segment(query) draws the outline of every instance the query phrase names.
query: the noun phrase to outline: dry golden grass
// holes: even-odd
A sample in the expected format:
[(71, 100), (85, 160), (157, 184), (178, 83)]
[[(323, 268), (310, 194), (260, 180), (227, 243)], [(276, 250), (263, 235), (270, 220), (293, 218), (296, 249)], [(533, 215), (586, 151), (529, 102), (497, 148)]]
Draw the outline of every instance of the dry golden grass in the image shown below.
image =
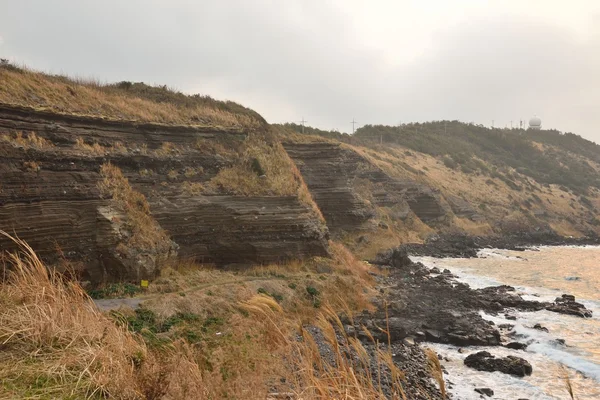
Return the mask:
[(30, 172), (36, 172), (40, 171), (41, 168), (39, 163), (35, 161), (26, 161), (28, 162), (23, 162), (23, 165), (26, 170)]
[[(300, 172), (283, 147), (276, 134), (270, 133), (266, 135), (252, 134), (248, 136), (241, 147), (236, 149), (239, 154), (231, 167), (222, 169), (206, 184), (206, 189), (213, 193), (224, 192), (231, 194), (246, 196), (296, 196), (300, 202), (308, 206), (324, 226), (325, 220), (320, 210), (314, 201)], [(218, 142), (209, 143), (205, 140), (197, 144), (201, 150), (209, 150), (218, 154), (225, 154), (232, 158), (231, 149), (226, 149)]]
[(76, 149), (83, 152), (96, 155), (103, 155), (106, 153), (106, 149), (102, 146), (95, 142), (91, 145), (87, 143), (79, 136), (76, 140), (74, 147)]
[[(443, 196), (456, 196), (466, 199), (486, 221), (475, 222), (460, 218), (454, 218), (447, 229), (456, 229), (473, 234), (488, 234), (501, 228), (507, 215), (507, 210), (519, 210), (526, 213), (543, 210), (547, 213), (535, 215), (536, 224), (547, 223), (560, 234), (578, 236), (585, 232), (599, 228), (583, 223), (586, 219), (586, 210), (581, 208), (578, 197), (560, 190), (557, 185), (544, 186), (512, 169), (505, 171), (513, 176), (515, 180), (523, 189), (518, 191), (510, 187), (502, 179), (479, 173), (468, 173), (446, 167), (441, 159), (393, 144), (382, 145), (369, 143), (369, 147), (355, 145), (341, 144), (357, 152), (366, 158), (368, 162), (393, 177), (417, 181), (439, 189)], [(355, 189), (368, 201), (370, 188), (359, 184)], [(596, 207), (600, 206), (600, 196), (594, 191), (587, 197)], [(492, 169), (491, 165), (479, 159), (479, 163)], [(576, 204), (575, 209), (570, 204)]]
[[(370, 354), (358, 339), (347, 335), (336, 310), (326, 304), (316, 318), (316, 324), (325, 338), (325, 344), (330, 350), (327, 355), (323, 354), (311, 333), (300, 325), (299, 330), (301, 341), (293, 343), (292, 347), (296, 355), (294, 367), (298, 398), (315, 399), (407, 399), (405, 392), (405, 375), (393, 362), (390, 344), (382, 347), (373, 337), (367, 329), (363, 327), (364, 331), (373, 341), (374, 354)], [(389, 394), (385, 392), (382, 382), (382, 376), (390, 374), (387, 383)]]
[(54, 147), (53, 143), (40, 136), (37, 136), (35, 132), (29, 132), (24, 137), (22, 132), (17, 132), (13, 134), (5, 133), (0, 136), (0, 140), (4, 142), (9, 143), (14, 146), (18, 147), (38, 149), (39, 150), (46, 149), (50, 149)]
[(425, 352), (428, 362), (428, 366), (431, 374), (434, 379), (438, 385), (442, 398), (445, 399), (447, 395), (445, 384), (444, 376), (444, 372), (441, 365), (437, 355), (433, 350), (426, 348)]
[(170, 102), (159, 102), (137, 96), (135, 92), (129, 92), (114, 86), (103, 85), (96, 81), (90, 81), (46, 74), (25, 69), (19, 70), (0, 68), (0, 103), (35, 107), (39, 109), (47, 109), (58, 113), (102, 117), (119, 120), (131, 120), (157, 123), (191, 125), (206, 125), (237, 129), (254, 129), (260, 127), (260, 121), (248, 113), (234, 113), (212, 106), (208, 103), (189, 104), (185, 106), (178, 106)]
[(151, 250), (163, 247), (170, 241), (168, 235), (152, 217), (150, 213), (149, 205), (144, 195), (132, 189), (127, 179), (122, 173), (120, 169), (111, 163), (106, 163), (101, 166), (100, 175), (102, 179), (98, 184), (99, 189), (103, 195), (109, 198), (114, 202), (115, 206), (126, 214), (127, 218), (126, 224), (131, 232), (131, 236), (127, 239), (127, 246), (143, 250)]
[(187, 194), (192, 195), (198, 195), (202, 194), (205, 190), (204, 186), (202, 183), (198, 182), (192, 182), (184, 181), (182, 185), (182, 191)]
[(154, 155), (158, 156), (159, 157), (167, 157), (175, 155), (180, 153), (182, 149), (180, 149), (172, 143), (170, 142), (163, 142), (159, 148), (158, 148), (154, 151)]
[(217, 191), (224, 191), (231, 194), (246, 196), (293, 196), (297, 194), (299, 184), (292, 174), (292, 165), (282, 145), (276, 141), (267, 142), (265, 138), (257, 134), (251, 134), (246, 139), (238, 159), (232, 167), (221, 169), (218, 174), (209, 181), (208, 186)]
[[(140, 338), (119, 326), (98, 311), (93, 303), (77, 283), (68, 281), (61, 275), (46, 268), (27, 244), (14, 238), (21, 251), (5, 256), (4, 279), (0, 285), (0, 340), (4, 346), (0, 358), (0, 398), (81, 399), (85, 398), (146, 399), (159, 399), (168, 391), (172, 399), (198, 398), (202, 391), (202, 378), (198, 366), (193, 362), (186, 345), (177, 343), (162, 352), (151, 351)], [(6, 233), (0, 231), (2, 235), (9, 237)]]
[[(207, 399), (263, 399), (285, 392), (298, 399), (386, 399), (379, 376), (389, 376), (393, 399), (406, 399), (404, 375), (393, 362), (389, 345), (373, 343), (376, 352), (370, 355), (360, 341), (346, 334), (338, 315), (345, 314), (351, 321), (355, 312), (370, 308), (373, 282), (368, 265), (358, 261), (343, 245), (331, 243), (332, 259), (317, 258), (311, 261), (260, 266), (244, 271), (223, 271), (182, 261), (163, 271), (163, 280), (172, 282), (173, 294), (153, 291), (154, 284), (165, 287), (165, 283), (152, 283), (144, 307), (163, 319), (175, 315), (192, 315), (188, 322), (173, 325), (166, 333), (156, 334), (146, 328), (135, 334), (118, 321), (128, 321), (135, 314), (124, 310), (116, 320), (100, 313), (80, 286), (44, 266), (27, 244), (17, 240), (21, 253), (8, 255), (4, 279), (0, 285), (0, 341), (4, 344), (0, 359), (1, 398), (24, 398)], [(317, 348), (314, 339), (302, 325), (307, 323), (318, 326), (332, 352), (332, 357), (322, 355)], [(315, 292), (319, 298), (319, 306), (315, 302)], [(325, 265), (328, 272), (318, 272)]]

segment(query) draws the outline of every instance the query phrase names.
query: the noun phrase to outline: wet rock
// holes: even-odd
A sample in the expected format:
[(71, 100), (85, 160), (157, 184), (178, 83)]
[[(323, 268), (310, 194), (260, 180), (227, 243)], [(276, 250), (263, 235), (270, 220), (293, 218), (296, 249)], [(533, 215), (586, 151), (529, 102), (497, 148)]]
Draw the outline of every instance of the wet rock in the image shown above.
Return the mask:
[(545, 332), (549, 332), (549, 330), (545, 327), (544, 327), (540, 324), (538, 323), (534, 325), (533, 328), (534, 329)]
[(442, 272), (438, 269), (440, 268), (434, 267), (432, 268), (431, 268), (430, 272), (435, 274), (439, 274)]
[(391, 257), (390, 264), (393, 268), (404, 268), (409, 266), (413, 263), (410, 259), (406, 250), (401, 248), (398, 248), (393, 250)]
[(492, 389), (488, 388), (475, 388), (474, 391), (478, 393), (486, 396), (491, 397), (494, 395), (494, 391)]
[(485, 350), (470, 355), (465, 358), (464, 364), (469, 367), (481, 371), (494, 372), (498, 371), (503, 373), (521, 377), (531, 375), (532, 371), (532, 367), (529, 362), (522, 358), (513, 356), (509, 356), (502, 358), (497, 358)]
[(546, 310), (563, 314), (579, 316), (585, 318), (592, 318), (592, 311), (588, 309), (582, 304), (575, 301), (575, 296), (566, 294), (564, 294), (560, 297), (556, 298), (554, 302), (546, 306)]
[(506, 345), (505, 347), (512, 349), (520, 350), (524, 350), (527, 348), (527, 344), (522, 343), (518, 342), (511, 342), (507, 344)]

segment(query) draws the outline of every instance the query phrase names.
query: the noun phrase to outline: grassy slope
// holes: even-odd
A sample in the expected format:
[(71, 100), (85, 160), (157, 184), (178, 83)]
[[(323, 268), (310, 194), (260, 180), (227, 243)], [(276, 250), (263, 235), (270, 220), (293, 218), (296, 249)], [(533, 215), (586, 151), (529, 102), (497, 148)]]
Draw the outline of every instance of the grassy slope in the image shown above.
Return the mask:
[(194, 95), (189, 96), (163, 86), (152, 86), (141, 83), (123, 82), (112, 84), (103, 84), (97, 81), (71, 78), (64, 76), (45, 74), (3, 62), (0, 66), (0, 103), (27, 106), (67, 114), (92, 116), (112, 119), (171, 124), (213, 126), (232, 129), (254, 130), (263, 127), (266, 123), (259, 114), (234, 102), (215, 100), (207, 96)]
[[(11, 270), (0, 284), (0, 339), (3, 345), (0, 357), (0, 397), (48, 399), (62, 398), (169, 399), (265, 399), (269, 392), (295, 392), (305, 398), (361, 398), (377, 398), (379, 390), (370, 379), (352, 374), (355, 367), (349, 359), (342, 369), (331, 370), (331, 377), (315, 367), (331, 361), (321, 359), (309, 334), (300, 327), (302, 323), (313, 323), (332, 333), (339, 312), (349, 314), (369, 307), (368, 298), (372, 281), (366, 265), (358, 262), (340, 245), (332, 245), (334, 259), (319, 258), (303, 263), (265, 266), (239, 272), (223, 271), (191, 264), (176, 263), (151, 285), (143, 307), (134, 312), (129, 309), (100, 314), (80, 287), (47, 269), (22, 241), (22, 252), (8, 257)], [(345, 355), (334, 334), (332, 345), (338, 352), (338, 360)], [(296, 332), (304, 336), (306, 340), (298, 342)], [(360, 343), (356, 342), (354, 351), (360, 351)], [(386, 360), (373, 360), (378, 365)]]
[[(563, 185), (578, 193), (585, 194), (589, 186), (600, 188), (600, 177), (589, 163), (581, 156), (597, 163), (600, 158), (600, 146), (572, 134), (562, 135), (554, 131), (545, 131), (541, 132), (500, 129), (490, 129), (480, 126), (453, 121), (412, 124), (401, 127), (379, 126), (367, 125), (357, 130), (356, 137), (373, 142), (395, 143), (413, 150), (435, 156), (446, 156), (448, 165), (455, 164), (466, 173), (481, 168), (476, 159), (485, 160), (491, 168), (490, 175), (503, 173), (502, 169), (511, 168), (526, 176), (531, 177), (541, 184), (554, 184)], [(538, 142), (549, 146), (543, 151), (533, 142)]]
[[(597, 211), (600, 207), (600, 163), (600, 146), (571, 133), (563, 135), (553, 131), (521, 131), (493, 130), (456, 122), (447, 122), (445, 135), (443, 121), (427, 124), (406, 125), (402, 127), (368, 126), (359, 129), (354, 137), (316, 130), (309, 130), (313, 135), (300, 135), (301, 127), (287, 124), (289, 136), (299, 141), (323, 140), (344, 142), (344, 145), (360, 153), (391, 176), (419, 181), (436, 188), (446, 197), (455, 196), (465, 199), (485, 220), (476, 222), (455, 216), (447, 225), (437, 226), (436, 230), (447, 231), (459, 230), (477, 234), (489, 234), (495, 232), (521, 230), (549, 226), (560, 234), (578, 236), (592, 231), (599, 232)], [(378, 229), (371, 233), (370, 243), (384, 241), (394, 243), (418, 240), (434, 231), (409, 220), (407, 224), (388, 218), (386, 210), (380, 209), (377, 216), (391, 229)], [(368, 244), (352, 245), (363, 255), (370, 255), (374, 251)]]

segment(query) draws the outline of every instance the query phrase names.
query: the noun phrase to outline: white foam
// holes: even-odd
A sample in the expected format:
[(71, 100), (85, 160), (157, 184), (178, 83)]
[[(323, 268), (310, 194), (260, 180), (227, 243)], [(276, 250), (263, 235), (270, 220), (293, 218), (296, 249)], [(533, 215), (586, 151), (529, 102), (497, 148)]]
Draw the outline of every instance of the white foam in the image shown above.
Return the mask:
[[(450, 361), (442, 362), (448, 372), (447, 379), (453, 383), (453, 387), (450, 391), (458, 399), (481, 399), (480, 395), (473, 390), (477, 387), (488, 387), (493, 389), (495, 393), (492, 399), (506, 399), (527, 398), (531, 400), (562, 399), (571, 399), (565, 391), (560, 364), (569, 368), (579, 400), (600, 399), (600, 300), (576, 299), (593, 311), (593, 318), (588, 319), (546, 311), (532, 312), (512, 312), (518, 320), (509, 320), (501, 315), (496, 316), (481, 313), (482, 317), (498, 325), (503, 324), (513, 324), (513, 340), (528, 344), (526, 352), (499, 347), (471, 347), (463, 354), (458, 353), (456, 347), (437, 344), (427, 344), (442, 355), (449, 357)], [(526, 359), (532, 364), (534, 372), (531, 377), (518, 378), (503, 374), (476, 371), (464, 366), (463, 360), (469, 353), (485, 350), (497, 356), (515, 355)], [(410, 257), (414, 261), (423, 263), (428, 268), (448, 269), (457, 276), (456, 280), (467, 284), (475, 289), (504, 284), (496, 279), (473, 274), (468, 268), (463, 269), (456, 266), (457, 259), (441, 259), (429, 257)], [(561, 295), (561, 291), (549, 288), (521, 286), (513, 285), (518, 293), (526, 300), (539, 301), (552, 301)], [(513, 262), (517, 260), (527, 262), (526, 257), (516, 257), (504, 254), (504, 250), (484, 249), (479, 254), (485, 257), (505, 258)], [(572, 248), (598, 250), (600, 246), (566, 246)], [(532, 329), (536, 323), (548, 328), (549, 332)], [(556, 339), (562, 339), (566, 341), (565, 345), (560, 344)]]

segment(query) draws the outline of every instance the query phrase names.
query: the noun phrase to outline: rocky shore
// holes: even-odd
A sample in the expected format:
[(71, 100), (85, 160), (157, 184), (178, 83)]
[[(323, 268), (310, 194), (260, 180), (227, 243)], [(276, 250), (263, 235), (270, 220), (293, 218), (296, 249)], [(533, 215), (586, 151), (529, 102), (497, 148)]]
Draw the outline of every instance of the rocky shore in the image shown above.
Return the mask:
[[(482, 311), (491, 315), (504, 315), (513, 320), (515, 311), (537, 311), (544, 310), (586, 318), (591, 316), (591, 311), (576, 301), (574, 296), (565, 294), (551, 302), (529, 301), (518, 295), (513, 287), (504, 285), (475, 290), (457, 280), (448, 269), (441, 271), (436, 268), (428, 268), (421, 263), (412, 262), (408, 256), (407, 245), (378, 255), (376, 262), (385, 273), (376, 275), (379, 293), (375, 301), (377, 308), (375, 312), (361, 314), (351, 322), (347, 320), (345, 327), (347, 333), (355, 336), (365, 343), (373, 342), (363, 326), (381, 343), (390, 341), (398, 354), (410, 353), (408, 357), (404, 357), (402, 367), (406, 370), (407, 381), (428, 391), (427, 397), (436, 398), (440, 395), (423, 364), (423, 357), (415, 357), (414, 352), (422, 354), (419, 343), (427, 341), (458, 346), (501, 346), (513, 349), (525, 349), (527, 344), (518, 342), (511, 324), (497, 325), (481, 316)], [(467, 366), (484, 371), (497, 371), (518, 376), (530, 375), (532, 371), (531, 365), (521, 357), (498, 358), (487, 352), (478, 352), (464, 362)], [(428, 255), (437, 254), (447, 256), (449, 248), (453, 249), (455, 256), (474, 250), (481, 244), (474, 239), (467, 243), (464, 238), (451, 242), (445, 239), (439, 252), (432, 252), (433, 246), (429, 243), (421, 247)], [(506, 244), (512, 243), (508, 238)]]
[[(479, 250), (487, 248), (494, 248), (521, 251), (534, 246), (552, 246), (571, 245), (575, 246), (592, 245), (600, 245), (600, 237), (595, 235), (578, 238), (561, 236), (551, 231), (527, 232), (502, 236), (473, 236), (456, 234), (448, 235), (435, 235), (427, 239), (423, 244), (411, 243), (400, 246), (411, 255), (418, 256), (428, 256), (440, 258), (452, 257), (467, 258), (476, 257)], [(393, 249), (380, 254), (372, 263), (379, 264), (386, 264)]]

